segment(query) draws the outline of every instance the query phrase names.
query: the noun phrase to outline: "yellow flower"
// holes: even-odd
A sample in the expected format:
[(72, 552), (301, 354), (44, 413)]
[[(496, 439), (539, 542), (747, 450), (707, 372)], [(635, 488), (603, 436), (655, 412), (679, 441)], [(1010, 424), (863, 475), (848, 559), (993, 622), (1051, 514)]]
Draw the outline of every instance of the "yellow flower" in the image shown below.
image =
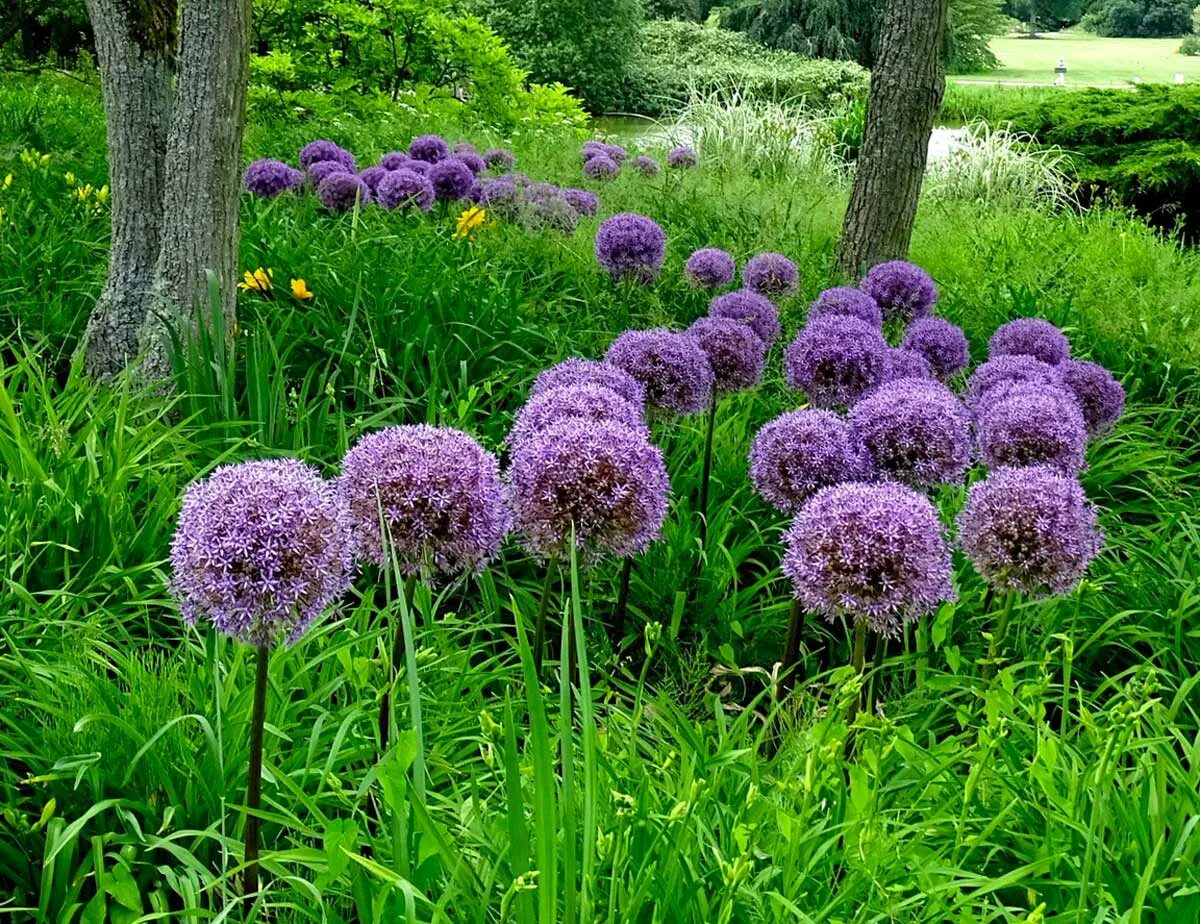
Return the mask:
[(107, 203), (110, 195), (109, 185), (105, 184), (97, 191), (96, 196), (97, 200), (101, 203)]
[(75, 186), (77, 182), (77, 179), (73, 172), (68, 171), (64, 174), (64, 178), (66, 182), (69, 186)]
[(11, 187), (13, 180), (13, 175), (10, 173), (5, 176), (3, 183), (4, 188), (8, 188)]
[(257, 292), (261, 294), (269, 294), (272, 290), (272, 270), (260, 267), (253, 271), (245, 271), (242, 282), (238, 286), (243, 292)]
[(486, 212), (482, 207), (472, 206), (464, 211), (457, 219), (454, 239), (467, 239), (474, 240), (474, 233), (483, 223), (486, 218)]
[(311, 299), (315, 294), (308, 289), (306, 282), (303, 278), (290, 280), (291, 293), (296, 299), (305, 300)]

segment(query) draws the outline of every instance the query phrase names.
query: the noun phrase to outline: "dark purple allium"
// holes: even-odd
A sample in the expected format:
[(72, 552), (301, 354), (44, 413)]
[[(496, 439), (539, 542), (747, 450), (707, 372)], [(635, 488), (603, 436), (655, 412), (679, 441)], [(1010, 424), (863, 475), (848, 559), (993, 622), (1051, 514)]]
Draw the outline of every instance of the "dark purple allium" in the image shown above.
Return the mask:
[(812, 321), (799, 331), (795, 339), (787, 348), (784, 361), (787, 381), (793, 387), (805, 392), (812, 404), (818, 407), (851, 406), (886, 378), (889, 367), (889, 348), (879, 330), (866, 322), (848, 316), (832, 315)]
[(650, 440), (650, 432), (643, 419), (641, 405), (636, 406), (611, 389), (596, 384), (578, 384), (569, 386), (549, 389), (533, 396), (518, 414), (507, 440), (510, 446), (516, 447), (533, 435), (564, 421), (575, 419), (594, 421), (610, 421), (622, 424), (646, 440)]
[(429, 211), (434, 201), (434, 190), (428, 178), (408, 168), (401, 168), (390, 172), (380, 182), (378, 188), (378, 201), (381, 207), (388, 210), (414, 208), (424, 211)]
[(1064, 380), (1076, 398), (1083, 414), (1086, 427), (1090, 436), (1099, 435), (1119, 419), (1124, 410), (1126, 397), (1124, 388), (1104, 366), (1088, 361), (1069, 361), (1061, 366)]
[(923, 495), (894, 481), (877, 484), (847, 483), (821, 489), (802, 507), (787, 534), (783, 571), (793, 582), (795, 595), (805, 607), (833, 622), (843, 616), (867, 623), (883, 636), (895, 637), (903, 626), (956, 596), (951, 580), (952, 568), (951, 556), (936, 509)]
[(355, 157), (347, 150), (328, 140), (315, 140), (305, 145), (300, 151), (299, 160), (301, 167), (306, 170), (316, 163), (326, 161), (333, 161), (341, 164), (346, 172), (356, 172), (357, 168)]
[(1001, 355), (987, 361), (977, 367), (968, 380), (966, 401), (970, 408), (977, 413), (989, 392), (1016, 384), (1026, 383), (1040, 386), (1063, 387), (1062, 371), (1029, 355)]
[(732, 393), (757, 386), (761, 380), (766, 358), (766, 345), (749, 326), (734, 320), (708, 316), (697, 319), (686, 331), (695, 338), (708, 358), (714, 377), (716, 390), (720, 393)]
[[(363, 436), (346, 454), (338, 490), (347, 505), (358, 553), (381, 567), (393, 563), (406, 574), (416, 574), (426, 567), (450, 576), (478, 570), (498, 554), (512, 519), (496, 458), (461, 430), (420, 424), (395, 426)], [(386, 544), (380, 524), (387, 525)]]
[(769, 298), (744, 289), (719, 295), (710, 302), (709, 315), (716, 318), (726, 318), (744, 323), (752, 329), (769, 348), (782, 332), (777, 310)]
[(608, 156), (607, 151), (607, 145), (603, 142), (596, 140), (590, 140), (583, 143), (581, 150), (581, 156), (583, 164), (597, 156)]
[(382, 166), (371, 166), (359, 172), (358, 176), (367, 186), (373, 197), (377, 194), (379, 183), (392, 172)]
[(466, 196), (465, 200), (477, 205), (481, 204), (482, 196), (482, 184), (477, 178), (473, 183)]
[(512, 153), (504, 149), (494, 149), (484, 151), (483, 158), (488, 168), (492, 170), (511, 170), (515, 165), (515, 159)]
[(971, 418), (958, 397), (939, 381), (907, 378), (883, 384), (852, 407), (848, 420), (851, 436), (866, 452), (875, 470), (882, 476), (919, 488), (962, 482), (971, 461)]
[(465, 198), (469, 193), (474, 181), (474, 174), (461, 160), (454, 158), (446, 158), (435, 163), (430, 167), (427, 176), (434, 189), (435, 197), (440, 201), (451, 201)]
[(882, 310), (872, 297), (854, 287), (835, 287), (824, 291), (811, 303), (808, 313), (808, 320), (830, 315), (844, 315), (858, 318), (877, 328), (882, 328), (883, 322)]
[(408, 155), (414, 159), (432, 164), (443, 160), (450, 156), (450, 149), (448, 144), (441, 136), (430, 134), (413, 137), (408, 147)]
[(394, 170), (407, 167), (414, 161), (408, 154), (398, 151), (392, 151), (387, 153), (381, 158), (380, 165), (386, 169), (390, 170)]
[(1065, 387), (1014, 384), (1003, 389), (995, 389), (977, 410), (978, 438), (981, 457), (989, 468), (1047, 463), (1074, 474), (1084, 468), (1087, 433), (1082, 413), (1074, 397)]
[(520, 215), (521, 222), (527, 229), (535, 231), (549, 229), (561, 231), (569, 235), (575, 232), (579, 219), (579, 214), (569, 203), (561, 190), (552, 183), (536, 184), (525, 192)]
[(681, 145), (673, 148), (668, 151), (666, 158), (668, 167), (675, 169), (690, 169), (696, 167), (698, 163), (698, 157), (695, 151), (689, 146), (685, 145)]
[(480, 189), (479, 203), (498, 217), (509, 219), (519, 218), (525, 197), (523, 188), (513, 179), (513, 175), (510, 174), (484, 181)]
[(812, 409), (788, 412), (764, 425), (755, 438), (749, 454), (749, 472), (752, 483), (760, 495), (782, 513), (795, 514), (809, 497), (819, 489), (842, 482), (868, 480), (874, 477), (865, 455), (850, 437), (846, 423), (833, 412)]
[(600, 225), (595, 238), (595, 254), (598, 261), (614, 280), (629, 278), (639, 282), (648, 283), (658, 279), (665, 253), (665, 235), (661, 227), (648, 217), (628, 212), (609, 217)]
[(1048, 465), (999, 468), (970, 489), (966, 506), (958, 517), (959, 543), (984, 580), (999, 590), (1016, 591), (1035, 596), (1068, 593), (1076, 586), (1103, 545), (1103, 537), (1097, 525), (1097, 515), (1078, 480)]
[(874, 299), (880, 306), (886, 318), (898, 318), (907, 322), (931, 313), (938, 299), (938, 291), (930, 275), (922, 269), (906, 261), (898, 260), (879, 264), (871, 268), (858, 287)]
[(267, 159), (258, 159), (247, 166), (243, 178), (243, 182), (246, 189), (253, 194), (260, 197), (273, 197), (282, 192), (300, 187), (305, 183), (305, 173), (279, 160)]
[(531, 397), (536, 397), (550, 390), (586, 384), (601, 387), (612, 391), (624, 398), (640, 411), (644, 408), (646, 401), (646, 391), (639, 381), (618, 367), (600, 361), (583, 359), (573, 357), (565, 360), (543, 371), (538, 376), (531, 392)]
[(798, 270), (795, 263), (780, 253), (769, 252), (759, 254), (749, 260), (742, 271), (743, 286), (752, 291), (770, 298), (778, 298), (793, 294), (798, 288)]
[(355, 176), (354, 172), (346, 168), (344, 164), (339, 161), (329, 160), (331, 161), (319, 161), (312, 164), (307, 168), (308, 177), (314, 188), (318, 186), (324, 179), (336, 174)]
[(353, 552), (345, 510), (334, 490), (312, 467), (291, 459), (248, 462), (225, 466), (187, 487), (171, 549), (171, 592), (180, 601), (183, 618), (191, 625), (206, 619), (219, 631), (253, 646), (270, 646), (281, 636), (294, 642), (317, 617), (349, 588), (353, 562)]
[(423, 176), (428, 176), (430, 170), (433, 164), (422, 160), (410, 159), (408, 163), (404, 165), (403, 169), (408, 169)]
[(605, 362), (623, 370), (643, 385), (649, 407), (679, 414), (697, 413), (706, 409), (710, 404), (714, 382), (714, 373), (707, 357), (696, 338), (686, 333), (657, 328), (649, 330), (630, 330), (620, 335), (607, 350)]
[(640, 155), (631, 162), (632, 167), (639, 173), (645, 176), (650, 177), (658, 175), (661, 169), (658, 161), (652, 157), (644, 155)]
[(572, 420), (557, 424), (530, 437), (515, 447), (508, 475), (512, 491), (516, 527), (530, 551), (544, 558), (561, 557), (568, 551), (572, 533), (585, 558), (592, 562), (606, 555), (628, 557), (644, 550), (659, 536), (666, 512), (670, 486), (661, 451), (628, 427), (613, 421)]
[(316, 191), (317, 197), (326, 208), (335, 211), (349, 211), (357, 207), (364, 207), (372, 201), (371, 193), (367, 185), (355, 175), (346, 173), (334, 173), (319, 182)]
[(889, 367), (884, 381), (888, 382), (907, 379), (931, 380), (935, 378), (932, 368), (929, 362), (922, 354), (899, 348), (888, 348)]
[(482, 157), (474, 153), (455, 153), (452, 158), (466, 165), (473, 175), (477, 176), (486, 170), (487, 166)]
[(690, 283), (697, 288), (714, 288), (727, 286), (733, 281), (736, 271), (735, 259), (727, 252), (718, 248), (703, 248), (691, 253), (685, 265), (685, 273)]
[(605, 154), (599, 154), (586, 161), (583, 167), (583, 174), (588, 179), (604, 181), (614, 179), (620, 173), (620, 166)]
[(1057, 365), (1070, 360), (1070, 345), (1066, 336), (1050, 322), (1037, 318), (1017, 318), (1002, 325), (994, 332), (989, 342), (989, 359), (1002, 355), (1029, 355), (1051, 365)]
[(599, 198), (592, 191), (576, 188), (562, 189), (562, 195), (570, 206), (582, 216), (594, 216), (598, 213), (600, 206)]
[(902, 344), (902, 349), (921, 354), (925, 357), (934, 373), (939, 379), (946, 380), (966, 368), (970, 361), (968, 340), (961, 328), (944, 319), (934, 316), (926, 316), (917, 319), (909, 325)]
[(471, 142), (463, 140), (456, 143), (452, 151), (453, 156), (472, 155), (478, 155), (478, 150)]

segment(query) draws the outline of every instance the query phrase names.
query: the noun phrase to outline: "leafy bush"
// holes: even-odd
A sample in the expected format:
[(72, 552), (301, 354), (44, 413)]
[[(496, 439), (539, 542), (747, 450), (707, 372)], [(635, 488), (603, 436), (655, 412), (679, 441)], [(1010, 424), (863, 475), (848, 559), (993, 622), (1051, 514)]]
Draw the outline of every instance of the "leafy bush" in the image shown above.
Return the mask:
[(1179, 48), (1179, 54), (1187, 56), (1200, 56), (1200, 35), (1189, 35), (1184, 38)]
[(1082, 21), (1083, 27), (1099, 35), (1114, 37), (1152, 37), (1175, 36), (1186, 34), (1191, 28), (1192, 13), (1188, 0), (1096, 0)]

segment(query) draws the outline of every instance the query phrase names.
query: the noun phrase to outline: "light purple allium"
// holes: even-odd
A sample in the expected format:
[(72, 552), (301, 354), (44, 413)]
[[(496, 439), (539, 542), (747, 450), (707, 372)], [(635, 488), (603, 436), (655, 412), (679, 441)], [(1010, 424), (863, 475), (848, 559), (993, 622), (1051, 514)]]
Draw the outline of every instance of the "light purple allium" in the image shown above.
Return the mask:
[(531, 397), (536, 397), (550, 390), (578, 385), (593, 385), (613, 391), (628, 401), (640, 411), (646, 406), (646, 392), (641, 383), (620, 368), (604, 362), (571, 357), (545, 370), (538, 375), (531, 392)]
[(1120, 418), (1125, 408), (1126, 396), (1124, 388), (1104, 366), (1088, 361), (1069, 361), (1060, 367), (1066, 384), (1076, 397), (1084, 417), (1085, 424), (1090, 437), (1101, 434)]
[(851, 437), (866, 451), (873, 467), (880, 475), (917, 488), (928, 488), (938, 484), (961, 483), (971, 462), (971, 418), (959, 397), (938, 381), (906, 378), (881, 385), (852, 408), (848, 421)]
[(643, 419), (641, 406), (636, 406), (611, 389), (596, 384), (579, 384), (565, 387), (553, 388), (534, 395), (518, 414), (507, 440), (510, 446), (516, 447), (535, 434), (564, 421), (575, 419), (591, 421), (610, 421), (622, 424), (646, 440), (650, 440), (650, 432)]
[(410, 142), (408, 149), (409, 156), (416, 160), (432, 164), (443, 160), (450, 156), (450, 149), (448, 144), (441, 136), (430, 134), (415, 137)]
[(978, 438), (981, 457), (989, 468), (1013, 465), (1051, 464), (1072, 474), (1084, 469), (1087, 433), (1083, 416), (1073, 395), (1064, 387), (1013, 384), (997, 397), (989, 396), (977, 412)]
[(378, 165), (366, 168), (359, 172), (358, 176), (367, 186), (373, 197), (377, 194), (379, 183), (392, 172), (382, 166)]
[(446, 158), (435, 163), (430, 167), (427, 176), (434, 189), (435, 197), (440, 201), (451, 201), (463, 199), (468, 195), (474, 182), (474, 174), (461, 160), (454, 158)]
[(720, 393), (732, 393), (757, 386), (761, 380), (766, 358), (766, 345), (749, 326), (736, 320), (706, 316), (696, 320), (686, 331), (695, 338), (708, 358), (713, 373), (716, 390)]
[(377, 198), (380, 206), (388, 210), (411, 208), (416, 208), (422, 211), (429, 211), (434, 201), (434, 190), (427, 177), (407, 168), (401, 168), (391, 172), (379, 182)]
[(626, 557), (642, 552), (659, 537), (666, 512), (670, 486), (661, 451), (637, 433), (620, 423), (573, 420), (561, 423), (535, 434), (515, 447), (508, 475), (515, 509), (515, 527), (523, 535), (526, 548), (545, 559), (566, 555), (573, 530), (577, 546), (589, 563), (608, 555)]
[(808, 320), (830, 315), (844, 315), (858, 318), (877, 328), (882, 328), (883, 322), (882, 310), (872, 297), (856, 288), (850, 287), (835, 287), (824, 291), (811, 303), (808, 313)]
[(715, 288), (727, 286), (733, 281), (736, 271), (735, 259), (727, 252), (718, 248), (703, 248), (695, 251), (690, 255), (685, 265), (685, 273), (690, 283), (696, 288)]
[(1097, 514), (1077, 480), (1048, 465), (1000, 468), (970, 489), (966, 506), (958, 518), (959, 543), (978, 572), (991, 586), (1004, 591), (1016, 591), (1035, 596), (1072, 592), (1103, 545), (1103, 536), (1097, 524)]
[(386, 169), (391, 170), (401, 169), (410, 165), (414, 160), (407, 154), (400, 151), (392, 151), (385, 154), (380, 161), (380, 165)]
[(795, 515), (809, 497), (819, 489), (843, 482), (869, 480), (874, 476), (865, 455), (851, 438), (845, 421), (831, 411), (809, 409), (788, 412), (764, 425), (755, 438), (749, 454), (749, 472), (752, 483), (760, 495), (782, 513)]
[(1025, 317), (1012, 320), (998, 327), (989, 341), (989, 358), (1005, 355), (1029, 355), (1051, 365), (1058, 365), (1070, 360), (1070, 345), (1068, 339), (1056, 326), (1042, 319)]
[(575, 232), (579, 219), (579, 214), (569, 203), (561, 190), (552, 183), (541, 183), (533, 186), (525, 192), (520, 214), (520, 219), (523, 226), (532, 231), (557, 230), (569, 235)]
[(714, 373), (707, 357), (696, 338), (686, 333), (657, 328), (648, 330), (630, 330), (620, 335), (607, 350), (605, 362), (623, 370), (643, 385), (648, 406), (677, 414), (697, 413), (708, 408), (712, 396)]
[(180, 601), (183, 618), (191, 625), (206, 619), (219, 631), (253, 646), (272, 646), (282, 635), (290, 643), (349, 588), (353, 563), (353, 551), (345, 511), (334, 490), (312, 467), (291, 459), (248, 462), (224, 466), (187, 487), (171, 549), (171, 592)]
[(889, 348), (888, 352), (889, 366), (884, 381), (888, 382), (906, 379), (931, 380), (935, 378), (932, 368), (929, 362), (922, 354), (899, 348)]
[(785, 373), (789, 385), (806, 393), (812, 404), (818, 407), (851, 406), (886, 378), (889, 367), (889, 348), (878, 329), (860, 319), (838, 315), (830, 315), (811, 322), (801, 329), (785, 353)]
[(666, 158), (668, 167), (675, 169), (690, 169), (696, 167), (698, 163), (698, 157), (695, 151), (690, 146), (684, 145), (673, 147), (668, 152)]
[(1041, 386), (1063, 387), (1062, 371), (1031, 356), (1025, 355), (1001, 355), (987, 361), (977, 367), (968, 380), (966, 402), (972, 410), (978, 412), (989, 393), (999, 388), (1004, 389), (1011, 385), (1025, 383)]
[(658, 161), (651, 156), (641, 155), (634, 158), (630, 165), (639, 173), (645, 176), (650, 177), (658, 175), (661, 169)]
[(307, 176), (315, 189), (324, 179), (336, 174), (355, 176), (354, 172), (346, 168), (344, 164), (339, 161), (329, 160), (331, 161), (319, 161), (312, 164), (307, 168)]
[(619, 144), (607, 143), (604, 146), (604, 154), (620, 166), (624, 163), (628, 156), (625, 148)]
[(452, 151), (453, 156), (472, 155), (478, 155), (478, 150), (471, 142), (463, 140), (456, 143)]
[(305, 173), (281, 161), (272, 159), (259, 159), (248, 165), (243, 176), (244, 187), (253, 194), (260, 197), (273, 197), (285, 191), (298, 188), (304, 184), (306, 178)]
[(787, 296), (796, 292), (798, 287), (798, 270), (795, 263), (781, 253), (767, 252), (757, 255), (749, 260), (743, 270), (742, 277), (745, 288), (770, 298), (777, 298)]
[(509, 219), (519, 218), (525, 199), (524, 189), (517, 183), (512, 174), (502, 176), (484, 181), (480, 189), (479, 203), (498, 217)]
[(886, 318), (898, 318), (906, 322), (930, 314), (938, 299), (938, 292), (934, 281), (926, 271), (906, 261), (897, 260), (879, 264), (871, 268), (859, 285), (860, 289), (873, 298), (880, 306)]
[(372, 201), (370, 190), (366, 183), (353, 174), (343, 173), (334, 173), (319, 182), (316, 191), (317, 197), (326, 208), (333, 211), (350, 211), (357, 206), (364, 207)]
[(588, 190), (575, 188), (565, 188), (562, 192), (563, 197), (572, 208), (581, 215), (590, 217), (597, 215), (600, 207), (600, 201), (596, 194)]
[(487, 166), (483, 159), (478, 154), (472, 153), (455, 153), (452, 158), (466, 165), (473, 175), (477, 176), (486, 170)]
[(328, 140), (315, 140), (305, 145), (301, 150), (299, 156), (299, 161), (302, 168), (307, 169), (318, 162), (329, 161), (340, 163), (347, 172), (356, 172), (357, 168), (355, 157), (347, 150)]
[(709, 313), (712, 317), (736, 320), (750, 327), (768, 347), (780, 336), (781, 328), (777, 310), (769, 298), (744, 289), (723, 294), (714, 298), (710, 304)]
[(626, 211), (606, 219), (600, 226), (596, 234), (594, 249), (597, 260), (614, 280), (631, 279), (645, 284), (658, 279), (665, 253), (665, 235), (661, 227), (650, 218)]
[(927, 316), (917, 319), (909, 325), (902, 343), (902, 349), (918, 353), (924, 356), (938, 379), (946, 380), (966, 368), (970, 362), (968, 341), (961, 328), (942, 318), (934, 316)]
[(607, 145), (603, 142), (596, 140), (590, 140), (583, 143), (581, 147), (581, 158), (583, 163), (597, 156), (607, 156)]
[[(358, 553), (380, 567), (393, 563), (406, 574), (417, 574), (424, 566), (446, 576), (476, 571), (497, 555), (511, 524), (511, 514), (496, 458), (460, 429), (422, 425), (393, 426), (364, 436), (346, 453), (338, 490), (347, 505)], [(380, 524), (387, 526), (386, 544)]]
[(495, 148), (484, 151), (483, 158), (488, 168), (492, 170), (511, 170), (515, 165), (515, 159), (513, 155), (509, 150)]
[(820, 489), (802, 508), (785, 536), (783, 571), (793, 582), (795, 595), (807, 609), (819, 613), (832, 623), (843, 616), (866, 623), (885, 637), (896, 637), (904, 624), (915, 620), (956, 596), (951, 580), (952, 563), (936, 508), (923, 495), (894, 481), (877, 484), (848, 483)]
[(605, 154), (599, 154), (586, 161), (583, 167), (583, 174), (588, 179), (604, 181), (614, 179), (620, 173), (620, 166)]

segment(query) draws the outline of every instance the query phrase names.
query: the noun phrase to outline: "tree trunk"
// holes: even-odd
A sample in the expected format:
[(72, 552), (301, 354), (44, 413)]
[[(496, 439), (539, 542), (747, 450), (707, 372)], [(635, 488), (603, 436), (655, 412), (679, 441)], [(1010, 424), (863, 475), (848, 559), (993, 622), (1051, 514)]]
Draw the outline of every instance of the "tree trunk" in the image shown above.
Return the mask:
[(907, 257), (934, 121), (941, 105), (945, 83), (942, 59), (948, 0), (886, 0), (881, 10), (864, 137), (850, 203), (847, 210), (837, 256), (838, 267), (851, 278), (875, 263)]

